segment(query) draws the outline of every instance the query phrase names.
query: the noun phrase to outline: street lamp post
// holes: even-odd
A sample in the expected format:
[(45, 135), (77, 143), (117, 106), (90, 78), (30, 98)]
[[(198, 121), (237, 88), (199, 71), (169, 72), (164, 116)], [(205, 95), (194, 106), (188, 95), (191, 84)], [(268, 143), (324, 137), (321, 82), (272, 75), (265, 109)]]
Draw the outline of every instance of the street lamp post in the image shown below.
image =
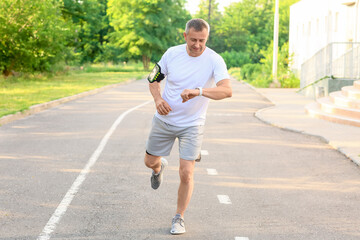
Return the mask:
[(278, 82), (277, 75), (278, 56), (278, 41), (279, 23), (279, 0), (276, 0), (275, 3), (275, 7), (274, 26), (273, 47), (273, 66), (272, 70), (273, 80), (272, 87), (280, 87), (279, 80)]
[(356, 8), (355, 12), (356, 10), (355, 25), (355, 35), (354, 42), (357, 43), (358, 41), (358, 35), (359, 29), (358, 29), (359, 13), (359, 0), (357, 0), (356, 3)]

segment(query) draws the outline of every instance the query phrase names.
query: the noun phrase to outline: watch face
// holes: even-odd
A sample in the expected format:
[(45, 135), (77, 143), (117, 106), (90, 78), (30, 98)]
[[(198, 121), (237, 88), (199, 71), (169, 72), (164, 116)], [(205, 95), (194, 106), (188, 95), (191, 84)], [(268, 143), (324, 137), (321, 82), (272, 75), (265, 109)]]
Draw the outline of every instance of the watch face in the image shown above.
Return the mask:
[(149, 74), (148, 79), (150, 82), (153, 82), (156, 75), (159, 71), (160, 70), (158, 65), (156, 64), (153, 69), (151, 73)]

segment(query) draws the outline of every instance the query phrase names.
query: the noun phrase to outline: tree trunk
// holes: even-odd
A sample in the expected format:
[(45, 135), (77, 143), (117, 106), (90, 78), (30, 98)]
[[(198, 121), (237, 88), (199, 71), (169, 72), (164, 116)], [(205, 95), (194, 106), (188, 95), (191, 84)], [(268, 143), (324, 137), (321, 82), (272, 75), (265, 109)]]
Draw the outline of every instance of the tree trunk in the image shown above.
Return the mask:
[(150, 58), (149, 56), (144, 55), (143, 54), (142, 59), (144, 70), (147, 70), (145, 71), (149, 70)]
[(2, 71), (3, 76), (7, 77), (11, 75), (13, 75), (13, 71), (12, 71), (15, 65), (15, 63), (13, 60), (10, 64), (10, 66), (4, 66), (4, 68), (3, 73)]
[(12, 75), (12, 73), (11, 69), (10, 69), (5, 66), (5, 68), (2, 73), (3, 75), (3, 76), (7, 77), (11, 75)]

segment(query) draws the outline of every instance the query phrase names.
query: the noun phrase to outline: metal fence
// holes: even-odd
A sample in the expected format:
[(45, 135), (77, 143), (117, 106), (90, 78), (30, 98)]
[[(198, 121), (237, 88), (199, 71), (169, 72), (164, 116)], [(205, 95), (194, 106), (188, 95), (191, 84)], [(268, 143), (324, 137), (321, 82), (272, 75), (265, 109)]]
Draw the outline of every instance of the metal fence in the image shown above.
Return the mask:
[(320, 50), (311, 58), (301, 65), (301, 80), (300, 87), (303, 88), (314, 82), (327, 76), (329, 77), (332, 76), (336, 78), (349, 79), (360, 79), (360, 43), (355, 43), (350, 42), (346, 43), (332, 43), (328, 45), (324, 48)]

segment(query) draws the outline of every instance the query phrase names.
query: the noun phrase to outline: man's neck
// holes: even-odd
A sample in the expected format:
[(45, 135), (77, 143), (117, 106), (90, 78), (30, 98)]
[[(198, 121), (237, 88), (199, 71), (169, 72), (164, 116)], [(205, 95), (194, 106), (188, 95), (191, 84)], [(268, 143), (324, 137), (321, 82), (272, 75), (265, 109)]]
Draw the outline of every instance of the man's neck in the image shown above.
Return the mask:
[(192, 57), (198, 57), (202, 55), (206, 49), (207, 48), (206, 45), (204, 49), (199, 55), (195, 56), (191, 55), (191, 51), (189, 50), (187, 44), (186, 46), (186, 50), (188, 55)]

